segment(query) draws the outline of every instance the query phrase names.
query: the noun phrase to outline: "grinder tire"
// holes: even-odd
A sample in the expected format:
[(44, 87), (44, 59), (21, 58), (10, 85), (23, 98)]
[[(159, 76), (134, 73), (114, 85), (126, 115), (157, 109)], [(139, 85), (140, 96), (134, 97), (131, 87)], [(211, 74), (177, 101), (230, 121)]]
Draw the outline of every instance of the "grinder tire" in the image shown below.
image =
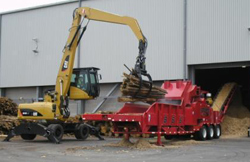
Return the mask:
[(203, 141), (206, 140), (207, 136), (207, 130), (205, 125), (203, 125), (200, 129), (199, 131), (195, 132), (195, 135), (194, 133), (195, 140)]
[(221, 126), (219, 125), (215, 125), (214, 128), (214, 138), (216, 139), (220, 138), (221, 134)]
[(207, 127), (207, 139), (209, 140), (213, 139), (214, 135), (214, 129), (213, 125), (211, 125)]

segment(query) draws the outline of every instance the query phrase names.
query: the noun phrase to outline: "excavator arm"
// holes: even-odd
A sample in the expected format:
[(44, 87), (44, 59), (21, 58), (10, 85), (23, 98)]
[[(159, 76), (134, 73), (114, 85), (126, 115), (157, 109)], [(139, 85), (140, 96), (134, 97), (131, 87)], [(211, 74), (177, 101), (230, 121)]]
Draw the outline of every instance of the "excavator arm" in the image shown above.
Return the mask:
[[(65, 119), (69, 116), (68, 105), (68, 93), (70, 85), (72, 72), (73, 70), (76, 49), (84, 32), (86, 31), (87, 25), (82, 27), (82, 23), (84, 19), (120, 24), (127, 25), (129, 26), (139, 41), (139, 54), (137, 58), (134, 70), (134, 74), (141, 78), (141, 74), (142, 75), (148, 76), (149, 80), (152, 82), (151, 76), (147, 73), (145, 65), (145, 54), (147, 46), (147, 41), (142, 32), (138, 23), (136, 19), (129, 17), (125, 16), (121, 16), (105, 12), (90, 8), (86, 7), (82, 7), (75, 10), (73, 14), (73, 21), (72, 25), (67, 42), (65, 46), (62, 62), (61, 62), (56, 82), (56, 87), (54, 96), (54, 100), (56, 103), (56, 116), (60, 116), (63, 115)], [(81, 29), (82, 28), (82, 32)]]

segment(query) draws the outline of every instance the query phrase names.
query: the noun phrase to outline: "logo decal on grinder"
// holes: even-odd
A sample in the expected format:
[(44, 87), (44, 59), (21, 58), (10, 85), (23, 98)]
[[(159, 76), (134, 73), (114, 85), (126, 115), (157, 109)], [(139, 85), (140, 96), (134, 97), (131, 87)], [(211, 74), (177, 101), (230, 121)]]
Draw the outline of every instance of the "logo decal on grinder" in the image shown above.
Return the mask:
[(64, 71), (68, 69), (69, 58), (69, 54), (65, 59), (62, 67), (62, 71)]

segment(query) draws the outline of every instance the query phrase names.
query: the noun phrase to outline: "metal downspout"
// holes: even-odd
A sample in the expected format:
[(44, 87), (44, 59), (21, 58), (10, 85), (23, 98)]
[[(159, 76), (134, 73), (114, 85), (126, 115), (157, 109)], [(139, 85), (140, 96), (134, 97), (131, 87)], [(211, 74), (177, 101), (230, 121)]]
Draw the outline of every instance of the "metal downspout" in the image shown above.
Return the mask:
[(184, 15), (183, 13), (184, 19), (184, 24), (183, 33), (184, 31), (183, 40), (184, 38), (183, 43), (183, 79), (186, 80), (187, 78), (187, 0), (184, 0)]

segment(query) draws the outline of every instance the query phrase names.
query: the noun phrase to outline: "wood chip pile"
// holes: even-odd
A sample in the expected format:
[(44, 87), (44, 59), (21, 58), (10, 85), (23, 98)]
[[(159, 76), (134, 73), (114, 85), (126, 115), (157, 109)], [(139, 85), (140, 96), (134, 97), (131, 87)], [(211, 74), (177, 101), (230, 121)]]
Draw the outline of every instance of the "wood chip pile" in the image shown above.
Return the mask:
[[(120, 88), (121, 94), (122, 92), (122, 97), (119, 97), (118, 100), (120, 102), (133, 102), (140, 101), (144, 102), (151, 103), (155, 102), (157, 99), (164, 98), (164, 96), (167, 92), (163, 89), (157, 86), (152, 85), (152, 89), (149, 94), (148, 94), (150, 87), (150, 83), (149, 83), (146, 81), (142, 81), (142, 86), (139, 92), (137, 93), (138, 90), (139, 90), (140, 84), (140, 79), (133, 75), (129, 75), (125, 73), (123, 73), (124, 78), (122, 84)], [(138, 94), (135, 96), (134, 96), (136, 93)]]
[(236, 83), (226, 83), (221, 89), (217, 95), (215, 100), (212, 106), (213, 110), (218, 111), (220, 111), (229, 95), (230, 95), (230, 93), (232, 90), (236, 85)]
[(17, 104), (12, 101), (11, 99), (4, 97), (0, 97), (0, 115), (5, 115), (16, 116), (17, 114)]
[(242, 104), (242, 100), (240, 91), (238, 90), (237, 90), (234, 95), (232, 101), (232, 102), (228, 108), (224, 119), (222, 123), (221, 122), (222, 131), (222, 135), (245, 136), (247, 136), (248, 128), (250, 125), (250, 113), (249, 109)]

